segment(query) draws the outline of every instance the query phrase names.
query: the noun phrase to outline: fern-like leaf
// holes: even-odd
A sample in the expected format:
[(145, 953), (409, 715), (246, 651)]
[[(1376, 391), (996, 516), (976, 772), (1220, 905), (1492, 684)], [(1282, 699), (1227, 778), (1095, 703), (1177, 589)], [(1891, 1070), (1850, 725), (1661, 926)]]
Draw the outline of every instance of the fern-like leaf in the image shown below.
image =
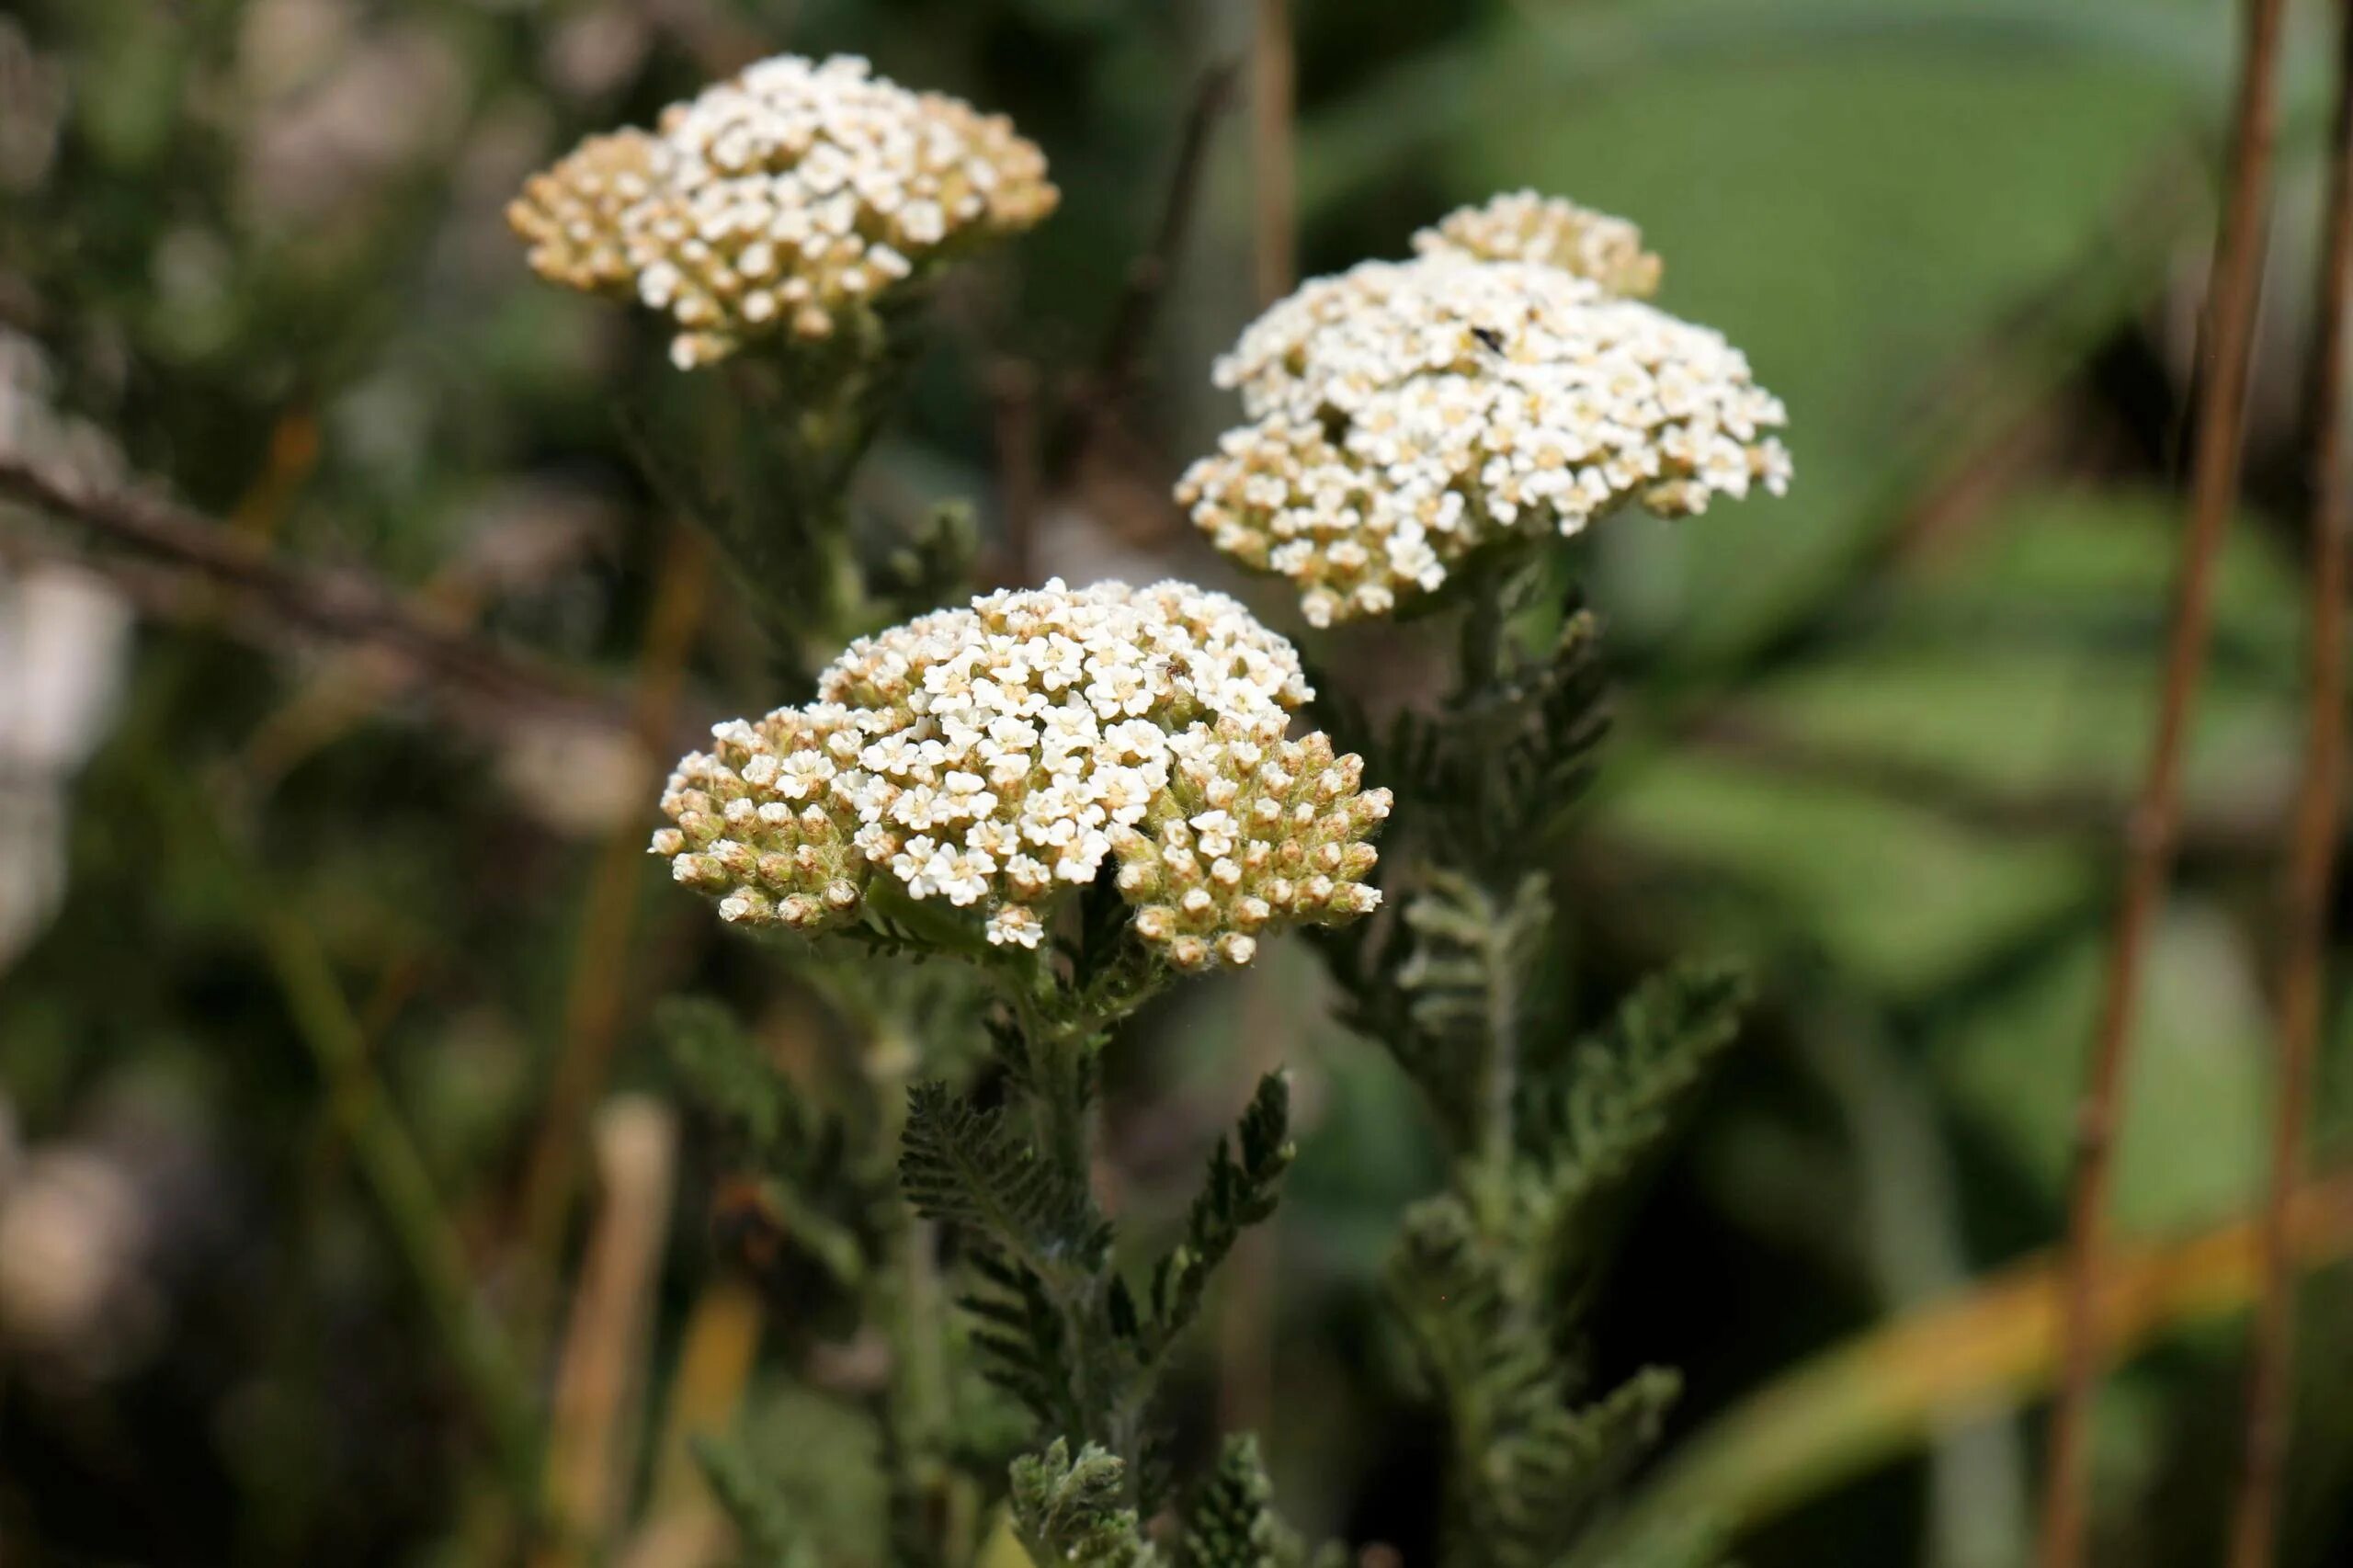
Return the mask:
[(1607, 1028), (1574, 1044), (1561, 1061), (1524, 1083), (1517, 1119), (1523, 1160), (1545, 1188), (1543, 1248), (1552, 1267), (1579, 1267), (1590, 1249), (1594, 1218), (1608, 1195), (1619, 1188), (1673, 1126), (1674, 1115), (1733, 1038), (1745, 988), (1739, 975), (1730, 969), (1691, 964), (1674, 967), (1644, 982), (1626, 999)]
[(1142, 1535), (1136, 1511), (1125, 1503), (1125, 1468), (1120, 1460), (1090, 1443), (1073, 1459), (1067, 1443), (1057, 1438), (1042, 1455), (1024, 1456), (1012, 1463), (1010, 1506), (1017, 1534), (1035, 1562), (1083, 1568), (1155, 1568), (1162, 1559)]
[(1256, 1437), (1246, 1434), (1227, 1437), (1216, 1465), (1198, 1492), (1187, 1515), (1177, 1559), (1182, 1568), (1334, 1568), (1346, 1562), (1345, 1551), (1336, 1546), (1311, 1554), (1296, 1533), (1284, 1525), (1272, 1507), (1272, 1486), (1265, 1471)]
[(1104, 1266), (1111, 1233), (1078, 1174), (1060, 1170), (1030, 1146), (1003, 1108), (983, 1108), (937, 1081), (911, 1087), (900, 1163), (901, 1189), (924, 1217), (970, 1229), (1046, 1281), (1080, 1280)]
[(1401, 1248), (1389, 1271), (1392, 1295), (1413, 1333), (1448, 1420), (1452, 1473), (1448, 1529), (1454, 1538), (1479, 1541), (1479, 1559), (1501, 1568), (1546, 1568), (1568, 1550), (1603, 1496), (1646, 1449), (1678, 1386), (1672, 1373), (1646, 1370), (1598, 1402), (1580, 1408), (1574, 1400), (1583, 1377), (1547, 1329), (1551, 1310), (1519, 1244), (1482, 1238), (1462, 1199), (1450, 1195), (1426, 1201), (1408, 1213)]
[(691, 1450), (712, 1493), (736, 1530), (745, 1568), (818, 1568), (814, 1549), (794, 1520), (789, 1502), (762, 1478), (750, 1457), (733, 1443), (705, 1435), (695, 1439)]
[[(1152, 1284), (1150, 1323), (1135, 1324), (1127, 1335), (1140, 1341), (1146, 1363), (1156, 1358), (1197, 1316), (1208, 1281), (1246, 1228), (1268, 1219), (1277, 1208), (1279, 1184), (1297, 1153), (1289, 1136), (1289, 1078), (1278, 1072), (1264, 1075), (1231, 1141), (1222, 1136), (1211, 1156), (1206, 1182), (1188, 1210), (1184, 1241), (1155, 1267)], [(1113, 1295), (1113, 1311), (1133, 1313), (1123, 1289)]]
[(1368, 771), (1395, 790), (1407, 809), (1399, 815), (1430, 836), (1433, 861), (1501, 878), (1524, 862), (1530, 842), (1541, 837), (1588, 783), (1593, 757), (1607, 729), (1604, 680), (1597, 654), (1598, 622), (1589, 612), (1572, 610), (1548, 651), (1530, 658), (1507, 650), (1502, 665), (1455, 696), (1438, 714), (1402, 710), (1384, 730), (1339, 692), (1338, 684), (1315, 675), (1319, 717), (1336, 743), (1367, 756)]
[(1451, 870), (1434, 870), (1426, 888), (1407, 902), (1401, 918), (1404, 929), (1381, 949), (1356, 948), (1344, 1020), (1382, 1042), (1425, 1094), (1457, 1151), (1472, 1148), (1493, 1107), (1482, 1102), (1496, 1080), (1491, 1073), (1499, 1057), (1517, 1054), (1520, 1040), (1533, 1032), (1525, 983), (1539, 965), (1553, 912), (1546, 877), (1533, 871), (1519, 878), (1507, 897), (1498, 898), (1480, 884)]
[(1044, 1429), (1063, 1432), (1083, 1431), (1086, 1414), (1074, 1402), (1070, 1361), (1082, 1351), (1069, 1343), (1066, 1321), (1036, 1273), (983, 1247), (974, 1252), (969, 1260), (975, 1284), (959, 1301), (972, 1320), (965, 1333), (979, 1354), (979, 1370), (987, 1381), (1020, 1403)]

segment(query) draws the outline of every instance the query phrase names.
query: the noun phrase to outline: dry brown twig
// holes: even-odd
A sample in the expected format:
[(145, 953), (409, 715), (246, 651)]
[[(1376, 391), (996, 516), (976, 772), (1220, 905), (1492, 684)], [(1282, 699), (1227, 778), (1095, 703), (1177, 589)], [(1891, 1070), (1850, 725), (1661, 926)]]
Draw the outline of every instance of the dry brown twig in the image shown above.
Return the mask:
[(2347, 474), (2343, 433), (2349, 312), (2353, 312), (2353, 6), (2340, 6), (2337, 74), (2309, 408), (2310, 470), (2313, 496), (2306, 749), (2290, 828), (2279, 994), (2279, 1038), (2268, 1189), (2260, 1222), (2261, 1263), (2239, 1487), (2231, 1528), (2232, 1568), (2267, 1568), (2275, 1560), (2279, 1513), (2291, 1414), (2290, 1378), (2294, 1350), (2294, 1284), (2290, 1209), (2303, 1167), (2319, 1031), (2325, 946), (2345, 768), (2347, 535), (2353, 527), (2353, 475)]
[(237, 618), (248, 631), (267, 628), (324, 642), (370, 646), (406, 666), (446, 697), (498, 712), (624, 726), (628, 712), (615, 695), (581, 677), (469, 634), (367, 574), (348, 569), (326, 569), (292, 562), (248, 537), (160, 496), (133, 490), (99, 490), (65, 483), (33, 462), (0, 456), (0, 497), (73, 527), (129, 556), (77, 555), (95, 571), (129, 577), (150, 603), (164, 603), (162, 566), (176, 568), (231, 592), (255, 614)]
[(2129, 1062), (2142, 960), (2169, 879), (2177, 832), (2182, 757), (2208, 640), (2214, 568), (2235, 497), (2278, 112), (2276, 82), (2284, 0), (2246, 0), (2245, 45), (2234, 118), (2231, 167), (2202, 334), (2189, 524), (2179, 563), (2158, 724), (2142, 791), (2127, 826), (2123, 879), (2087, 1080), (2078, 1114), (2064, 1264), (2061, 1377), (2049, 1444), (2039, 1559), (2043, 1568), (2077, 1568), (2085, 1552), (2086, 1426), (2101, 1358), (2096, 1315), (2119, 1106)]

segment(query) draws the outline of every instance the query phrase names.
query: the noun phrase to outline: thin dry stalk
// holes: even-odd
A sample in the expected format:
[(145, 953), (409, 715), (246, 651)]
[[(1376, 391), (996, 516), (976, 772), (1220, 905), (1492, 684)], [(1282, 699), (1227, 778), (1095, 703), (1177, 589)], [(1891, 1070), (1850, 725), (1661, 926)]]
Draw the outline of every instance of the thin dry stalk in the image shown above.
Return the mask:
[[(1249, 56), (1249, 164), (1255, 198), (1251, 272), (1262, 307), (1285, 297), (1299, 274), (1299, 191), (1291, 132), (1298, 65), (1291, 48), (1290, 0), (1256, 0), (1256, 33)], [(1273, 1310), (1273, 1278), (1276, 1274), (1276, 1221), (1240, 1237), (1226, 1268), (1226, 1315), (1219, 1334), (1219, 1422), (1232, 1430), (1264, 1426), (1272, 1409), (1276, 1366), (1276, 1313)], [(1271, 1015), (1279, 1010), (1264, 977), (1258, 977), (1245, 1002), (1243, 1048), (1234, 1058), (1244, 1093), (1276, 1064), (1276, 1046), (1285, 1033)]]
[[(523, 1322), (537, 1323), (537, 1306), (553, 1275), (575, 1188), (590, 1112), (604, 1092), (621, 1030), (628, 949), (633, 937), (643, 875), (645, 835), (641, 824), (627, 822), (614, 828), (598, 850), (572, 962), (563, 1048), (551, 1074), (539, 1137), (527, 1168), (518, 1213), (527, 1265)], [(710, 574), (710, 555), (699, 534), (681, 523), (672, 524), (643, 647), (633, 727), (648, 756), (659, 755), (676, 708), (686, 664), (699, 627)]]
[(2235, 498), (2277, 119), (2277, 62), (2285, 0), (2246, 0), (2244, 52), (2234, 110), (2231, 166), (2201, 337), (2189, 523), (2178, 565), (2159, 720), (2143, 790), (2127, 824), (2123, 876), (2087, 1080), (2078, 1112), (2064, 1269), (2061, 1377), (2048, 1449), (2039, 1560), (2043, 1568), (2078, 1568), (2086, 1545), (2086, 1428), (2101, 1362), (2096, 1316), (2119, 1107), (2130, 1055), (2142, 960), (2170, 876), (2177, 835), (2182, 755), (2208, 641), (2214, 566)]
[(1255, 278), (1260, 304), (1270, 304), (1290, 291), (1296, 278), (1295, 58), (1288, 0), (1256, 0), (1256, 21), (1253, 55), (1251, 115), (1255, 210)]
[(2240, 1485), (2234, 1514), (2229, 1562), (2235, 1568), (2267, 1568), (2275, 1560), (2279, 1510), (2291, 1415), (2290, 1379), (2294, 1348), (2294, 1280), (2289, 1232), (2290, 1201), (2303, 1167), (2319, 1030), (2329, 900), (2334, 873), (2345, 763), (2347, 533), (2353, 525), (2353, 477), (2347, 474), (2342, 440), (2349, 309), (2353, 311), (2353, 6), (2340, 8), (2338, 73), (2309, 409), (2313, 498), (2307, 736), (2289, 846), (2280, 983), (2280, 1031), (2268, 1191), (2261, 1222), (2262, 1275), (2254, 1330)]
[(583, 1266), (553, 1391), (546, 1482), (547, 1516), (554, 1524), (554, 1539), (537, 1557), (545, 1568), (599, 1560), (621, 1520), (621, 1506), (633, 1489), (637, 1423), (631, 1418), (643, 1381), (654, 1289), (669, 1229), (677, 1149), (676, 1118), (648, 1096), (618, 1096), (601, 1111), (594, 1131), (595, 1161), (603, 1201)]

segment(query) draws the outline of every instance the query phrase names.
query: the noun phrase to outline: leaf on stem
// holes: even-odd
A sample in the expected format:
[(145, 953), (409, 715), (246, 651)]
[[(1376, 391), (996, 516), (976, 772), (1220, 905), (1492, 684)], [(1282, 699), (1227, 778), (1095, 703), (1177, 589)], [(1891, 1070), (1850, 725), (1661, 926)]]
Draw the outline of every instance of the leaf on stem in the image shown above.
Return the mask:
[(1283, 1524), (1272, 1508), (1272, 1486), (1265, 1471), (1255, 1436), (1238, 1435), (1226, 1438), (1215, 1468), (1199, 1491), (1187, 1515), (1178, 1554), (1179, 1568), (1334, 1568), (1345, 1561), (1345, 1551), (1336, 1545), (1311, 1555), (1295, 1533)]
[(1746, 985), (1738, 973), (1723, 966), (1680, 963), (1645, 981), (1623, 1002), (1607, 1028), (1577, 1042), (1554, 1063), (1535, 1062), (1520, 1087), (1515, 1119), (1522, 1163), (1540, 1186), (1548, 1249), (1557, 1263), (1570, 1264), (1590, 1244), (1591, 1220), (1602, 1201), (1620, 1186), (1673, 1126), (1673, 1115), (1734, 1038)]
[(1184, 1240), (1154, 1269), (1149, 1318), (1133, 1331), (1141, 1357), (1149, 1366), (1198, 1315), (1210, 1276), (1224, 1260), (1245, 1230), (1269, 1218), (1277, 1209), (1279, 1183), (1297, 1154), (1289, 1134), (1289, 1079), (1283, 1073), (1264, 1075), (1232, 1139), (1222, 1136), (1211, 1158), (1206, 1184), (1188, 1210)]
[(1120, 1460), (1091, 1443), (1072, 1458), (1068, 1444), (1058, 1437), (1042, 1455), (1021, 1457), (1011, 1467), (1011, 1510), (1017, 1532), (1035, 1562), (1070, 1564), (1072, 1568), (1154, 1568), (1163, 1559), (1142, 1536), (1136, 1510), (1125, 1506), (1125, 1467)]
[(911, 1087), (899, 1169), (903, 1192), (924, 1218), (965, 1227), (1049, 1282), (1081, 1278), (1104, 1267), (1111, 1233), (1085, 1184), (1085, 1172), (1060, 1169), (1029, 1142), (1003, 1108), (983, 1108), (935, 1080)]

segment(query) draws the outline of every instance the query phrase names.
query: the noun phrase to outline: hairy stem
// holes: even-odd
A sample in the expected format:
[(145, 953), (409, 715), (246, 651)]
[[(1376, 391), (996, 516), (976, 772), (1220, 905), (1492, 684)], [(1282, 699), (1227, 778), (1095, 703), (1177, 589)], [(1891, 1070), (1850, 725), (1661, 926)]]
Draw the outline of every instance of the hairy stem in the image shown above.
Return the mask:
[[(1049, 1018), (1033, 988), (1038, 977), (1024, 976), (1006, 989), (1024, 1043), (1026, 1082), (1040, 1154), (1075, 1184), (1092, 1183), (1092, 1128), (1088, 1078), (1095, 1020), (1085, 1014), (1067, 1018)], [(1097, 1371), (1108, 1362), (1109, 1347), (1100, 1342), (1101, 1306), (1108, 1280), (1103, 1270), (1074, 1279), (1063, 1270), (1060, 1278), (1049, 1277), (1048, 1285), (1070, 1349), (1068, 1401), (1083, 1429), (1067, 1435), (1075, 1442), (1096, 1441), (1125, 1461), (1125, 1483), (1132, 1499), (1139, 1484), (1135, 1422), (1118, 1418), (1114, 1390), (1098, 1386)]]
[(1491, 950), (1484, 965), (1487, 980), (1485, 1006), (1487, 1047), (1481, 1108), (1480, 1155), (1487, 1178), (1500, 1187), (1507, 1184), (1515, 1142), (1514, 1110), (1519, 1067), (1520, 979), (1512, 945), (1499, 926), (1491, 926), (1488, 939)]

